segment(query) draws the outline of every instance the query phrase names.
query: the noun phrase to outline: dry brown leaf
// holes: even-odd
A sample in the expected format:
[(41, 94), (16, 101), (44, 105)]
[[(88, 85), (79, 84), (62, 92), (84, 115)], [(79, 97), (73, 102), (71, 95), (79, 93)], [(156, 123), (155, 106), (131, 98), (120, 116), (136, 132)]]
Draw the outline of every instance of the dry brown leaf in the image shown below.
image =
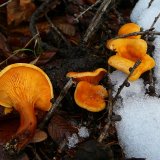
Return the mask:
[[(72, 21), (70, 17), (70, 19), (67, 17), (54, 17), (56, 18), (52, 19), (52, 23), (63, 33), (69, 36), (75, 36), (76, 30), (75, 26), (72, 23), (71, 25)], [(40, 34), (41, 33), (45, 33), (45, 32), (47, 33), (50, 29), (50, 25), (46, 20), (45, 22), (41, 22), (37, 23), (37, 28)], [(11, 29), (11, 32), (14, 33), (14, 32), (16, 33), (20, 33), (26, 36), (30, 36), (31, 34), (29, 28), (25, 26), (21, 26), (21, 27)]]
[(67, 120), (62, 117), (58, 115), (55, 115), (51, 120), (51, 121), (48, 126), (48, 130), (49, 134), (55, 142), (59, 143), (69, 136), (70, 136), (74, 133), (77, 133), (78, 131), (78, 129), (71, 125)]
[(74, 36), (76, 31), (74, 26), (73, 25), (66, 22), (64, 22), (56, 24), (59, 29), (65, 34), (69, 36)]
[(57, 17), (52, 20), (53, 24), (59, 29), (63, 32), (61, 33), (63, 33), (69, 36), (74, 36), (76, 32), (76, 28), (75, 27), (72, 23), (72, 22), (71, 18), (67, 17), (68, 16), (64, 17), (65, 16), (61, 17)]
[(36, 7), (35, 8), (34, 2), (33, 4), (31, 0), (12, 0), (9, 4), (8, 2), (7, 9), (7, 19), (9, 26), (11, 23), (15, 23), (13, 24), (17, 25), (23, 21), (28, 21), (30, 17), (34, 11)]

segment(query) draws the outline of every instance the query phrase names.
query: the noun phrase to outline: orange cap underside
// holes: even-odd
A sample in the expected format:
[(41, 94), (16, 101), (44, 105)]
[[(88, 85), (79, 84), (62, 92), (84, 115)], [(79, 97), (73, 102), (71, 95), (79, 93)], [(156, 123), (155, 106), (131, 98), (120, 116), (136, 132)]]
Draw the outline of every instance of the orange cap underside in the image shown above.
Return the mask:
[(85, 81), (80, 81), (82, 82), (79, 82), (76, 88), (74, 96), (75, 100), (77, 104), (78, 105), (83, 108), (90, 111), (95, 112), (96, 112), (100, 111), (104, 109), (106, 105), (105, 102), (105, 97), (109, 96), (108, 95), (107, 91), (103, 86), (99, 85), (94, 85), (89, 83)]
[[(36, 107), (43, 110), (47, 110), (49, 109), (51, 105), (50, 100), (53, 96), (52, 84), (51, 83), (47, 75), (39, 68), (33, 65), (29, 64), (21, 63), (16, 63), (18, 64), (13, 64), (3, 69), (0, 73), (0, 104), (4, 106), (5, 107), (15, 107), (17, 103), (28, 103), (35, 104), (35, 108)], [(46, 98), (47, 104), (45, 101)]]
[(98, 69), (92, 72), (71, 72), (67, 73), (67, 77), (73, 78), (76, 82), (85, 81), (86, 81), (93, 84), (98, 84), (99, 82), (104, 76), (107, 72), (105, 69), (101, 68)]

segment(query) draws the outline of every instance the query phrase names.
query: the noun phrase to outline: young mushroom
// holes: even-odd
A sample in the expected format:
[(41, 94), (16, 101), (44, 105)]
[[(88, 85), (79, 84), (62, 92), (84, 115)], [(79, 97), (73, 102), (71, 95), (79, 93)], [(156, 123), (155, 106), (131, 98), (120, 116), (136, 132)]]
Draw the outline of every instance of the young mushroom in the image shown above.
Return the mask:
[(108, 59), (108, 64), (121, 71), (127, 74), (131, 73), (130, 72), (130, 68), (133, 67), (134, 63), (138, 60), (141, 60), (141, 64), (138, 66), (130, 77), (129, 80), (136, 80), (140, 77), (142, 73), (146, 72), (146, 71), (151, 69), (155, 66), (155, 62), (153, 58), (149, 56), (146, 52), (147, 52), (147, 42), (141, 39), (135, 39), (121, 38), (119, 39), (113, 40), (109, 40), (106, 45), (108, 49), (116, 51), (116, 55), (112, 56)]
[(99, 85), (95, 85), (85, 81), (82, 81), (78, 83), (74, 94), (74, 98), (77, 105), (80, 106), (80, 107), (92, 112), (98, 112), (102, 110), (106, 107), (105, 99), (108, 95), (108, 93), (106, 89), (103, 86)]
[(98, 84), (100, 80), (104, 77), (107, 72), (108, 71), (103, 68), (99, 68), (94, 71), (90, 72), (68, 72), (66, 76), (70, 78), (73, 78), (73, 80), (77, 81), (75, 82), (86, 81), (93, 84)]
[(108, 95), (108, 93), (106, 89), (101, 85), (98, 85), (99, 81), (107, 74), (107, 70), (106, 70), (102, 68), (99, 68), (92, 72), (71, 72), (67, 73), (67, 77), (73, 78), (74, 81), (78, 83), (74, 94), (74, 98), (77, 105), (80, 106), (80, 107), (92, 112), (98, 112), (102, 110), (106, 107), (105, 99)]
[[(121, 27), (118, 32), (118, 35), (122, 35), (131, 33), (135, 32), (139, 32), (141, 28), (140, 26), (134, 23), (127, 23), (122, 26)], [(140, 39), (141, 37), (141, 35), (137, 35), (135, 36), (130, 36), (126, 38), (129, 38)]]
[(10, 141), (6, 144), (5, 148), (9, 151), (12, 150), (10, 151), (18, 152), (25, 147), (25, 145), (29, 143), (33, 136), (34, 135), (37, 123), (35, 112), (36, 108), (41, 110), (43, 111), (47, 111), (50, 109), (51, 105), (50, 101), (53, 97), (53, 92), (52, 85), (47, 75), (39, 68), (31, 64), (20, 63), (16, 63), (8, 66), (1, 71), (0, 74), (0, 105), (7, 108), (11, 109), (13, 107), (20, 115), (20, 125), (16, 133)]

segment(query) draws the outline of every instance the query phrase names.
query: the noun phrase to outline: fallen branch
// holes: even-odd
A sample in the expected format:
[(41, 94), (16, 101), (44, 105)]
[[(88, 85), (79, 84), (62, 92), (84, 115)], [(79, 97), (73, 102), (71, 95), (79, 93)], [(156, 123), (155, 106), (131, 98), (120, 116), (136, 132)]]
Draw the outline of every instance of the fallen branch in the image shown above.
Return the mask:
[[(111, 86), (108, 90), (108, 96), (109, 94), (108, 103), (108, 118), (106, 126), (103, 128), (103, 130), (98, 139), (98, 143), (99, 141), (101, 143), (106, 136), (107, 134), (108, 129), (111, 123), (111, 119), (113, 110), (112, 99), (113, 99), (112, 94), (112, 89)], [(112, 84), (110, 79), (111, 78), (107, 77), (108, 79), (106, 80), (108, 80), (110, 84)]]
[(157, 16), (157, 18), (156, 16), (150, 28), (153, 28), (155, 24), (160, 17), (160, 12)]
[(3, 3), (3, 4), (0, 5), (0, 8), (5, 6), (9, 4), (8, 3), (12, 2), (12, 0), (8, 0), (8, 1)]
[(150, 7), (154, 0), (150, 0), (150, 2), (148, 4), (148, 9)]
[[(29, 27), (32, 35), (34, 37), (38, 32), (36, 25), (37, 20), (47, 14), (50, 10), (55, 8), (57, 5), (61, 3), (59, 0), (47, 0), (43, 2), (36, 10), (32, 15), (30, 21)], [(42, 42), (40, 37), (37, 37), (37, 40), (36, 40), (43, 49), (48, 50), (54, 50), (55, 48), (51, 46), (44, 42)]]
[(127, 34), (120, 35), (113, 38), (114, 41), (114, 39), (125, 38), (131, 36), (144, 35), (160, 35), (160, 32), (152, 31), (155, 29), (153, 28), (149, 29), (144, 31), (134, 32)]
[(71, 78), (66, 84), (60, 93), (58, 97), (55, 101), (54, 103), (53, 101), (53, 103), (50, 110), (49, 111), (46, 115), (42, 122), (40, 123), (39, 127), (40, 129), (44, 129), (45, 126), (52, 117), (55, 111), (59, 105), (60, 103), (63, 99), (67, 93), (69, 89), (70, 89), (73, 84), (73, 82)]
[[(157, 96), (155, 86), (155, 81), (153, 77), (154, 71), (154, 69), (151, 69), (149, 72), (149, 85), (150, 85), (148, 89), (149, 92), (147, 93), (151, 96)], [(150, 25), (150, 29), (154, 28), (154, 26), (159, 18), (160, 18), (160, 12), (157, 16), (157, 18), (156, 16), (151, 26)], [(145, 38), (146, 42), (147, 40), (148, 42), (149, 36), (148, 34)], [(152, 55), (153, 49), (151, 53), (149, 53), (151, 57), (153, 57), (153, 53)], [(152, 0), (149, 2), (151, 3), (154, 1)], [(152, 42), (151, 40), (151, 44), (152, 46)]]
[(57, 34), (65, 43), (69, 48), (70, 46), (70, 45), (68, 41), (67, 40), (63, 35), (58, 29), (52, 22), (50, 18), (49, 18), (47, 14), (45, 16), (47, 20), (51, 27)]
[(142, 60), (137, 60), (133, 67), (131, 69), (129, 74), (122, 84), (118, 89), (117, 93), (113, 99), (112, 104), (113, 102), (113, 106), (114, 105), (123, 88), (125, 87), (128, 82), (128, 80), (138, 66), (140, 65), (141, 61)]
[(74, 20), (74, 21), (79, 22), (79, 18), (80, 18), (88, 11), (92, 9), (94, 8), (92, 7), (94, 7), (103, 0), (97, 0), (96, 3), (95, 3), (90, 6), (85, 10), (78, 15)]
[(117, 93), (113, 99), (112, 96), (112, 92), (111, 88), (108, 92), (109, 92), (109, 96), (108, 109), (108, 115), (107, 122), (102, 131), (99, 137), (98, 138), (98, 142), (102, 142), (106, 137), (108, 134), (108, 130), (112, 122), (113, 107), (115, 103), (116, 102), (119, 95), (124, 87), (128, 81), (128, 80), (138, 66), (139, 66), (141, 62), (142, 61), (138, 60), (131, 69), (130, 73), (119, 88), (117, 92)]
[(108, 7), (112, 1), (113, 0), (103, 0), (103, 1), (97, 11), (96, 14), (91, 21), (91, 22), (88, 28), (87, 29), (83, 39), (84, 44), (85, 43), (89, 42), (88, 41), (92, 36), (95, 32), (97, 28), (98, 28), (101, 23), (100, 22), (103, 15), (106, 11)]

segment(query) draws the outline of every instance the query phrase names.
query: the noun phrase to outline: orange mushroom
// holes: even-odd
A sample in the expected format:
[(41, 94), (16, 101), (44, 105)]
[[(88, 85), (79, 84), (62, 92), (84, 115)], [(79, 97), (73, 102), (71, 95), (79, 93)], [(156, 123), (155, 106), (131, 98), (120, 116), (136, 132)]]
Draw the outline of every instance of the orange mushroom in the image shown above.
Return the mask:
[(80, 107), (92, 112), (98, 112), (104, 109), (106, 105), (105, 101), (105, 97), (109, 96), (107, 91), (103, 86), (99, 85), (95, 85), (85, 81), (82, 81), (78, 83), (74, 94), (74, 98), (77, 105), (80, 106)]
[(53, 92), (52, 85), (47, 75), (39, 68), (31, 64), (20, 63), (9, 65), (0, 72), (0, 105), (5, 107), (11, 109), (12, 107), (19, 112), (20, 116), (20, 125), (16, 133), (13, 137), (6, 145), (6, 149), (10, 149), (12, 148), (15, 152), (19, 152), (32, 138), (34, 134), (36, 128), (37, 122), (35, 112), (35, 108), (45, 111), (49, 110), (51, 106), (50, 99), (53, 98)]
[[(123, 27), (122, 25), (118, 32), (118, 35), (122, 35), (131, 33), (135, 32), (139, 32), (141, 28), (140, 27), (140, 26), (134, 23), (126, 23), (128, 24), (124, 24)], [(126, 38), (129, 38), (140, 39), (141, 37), (141, 35), (136, 35), (138, 36), (130, 36)]]
[(132, 67), (137, 60), (141, 60), (142, 61), (141, 63), (135, 70), (129, 79), (130, 80), (136, 80), (140, 77), (142, 73), (146, 72), (146, 71), (151, 69), (155, 66), (155, 62), (153, 58), (146, 54), (147, 50), (147, 44), (144, 40), (140, 39), (135, 39), (121, 38), (119, 39), (113, 40), (109, 40), (107, 43), (107, 48), (111, 50), (115, 50), (117, 52), (116, 55), (112, 56), (108, 59), (108, 64), (121, 71), (128, 74), (130, 73), (129, 69)]
[(67, 74), (66, 76), (70, 78), (73, 78), (76, 82), (85, 81), (86, 81), (93, 84), (98, 84), (99, 82), (104, 76), (107, 72), (108, 71), (102, 68), (99, 68), (94, 71), (92, 72), (71, 72), (67, 73)]

